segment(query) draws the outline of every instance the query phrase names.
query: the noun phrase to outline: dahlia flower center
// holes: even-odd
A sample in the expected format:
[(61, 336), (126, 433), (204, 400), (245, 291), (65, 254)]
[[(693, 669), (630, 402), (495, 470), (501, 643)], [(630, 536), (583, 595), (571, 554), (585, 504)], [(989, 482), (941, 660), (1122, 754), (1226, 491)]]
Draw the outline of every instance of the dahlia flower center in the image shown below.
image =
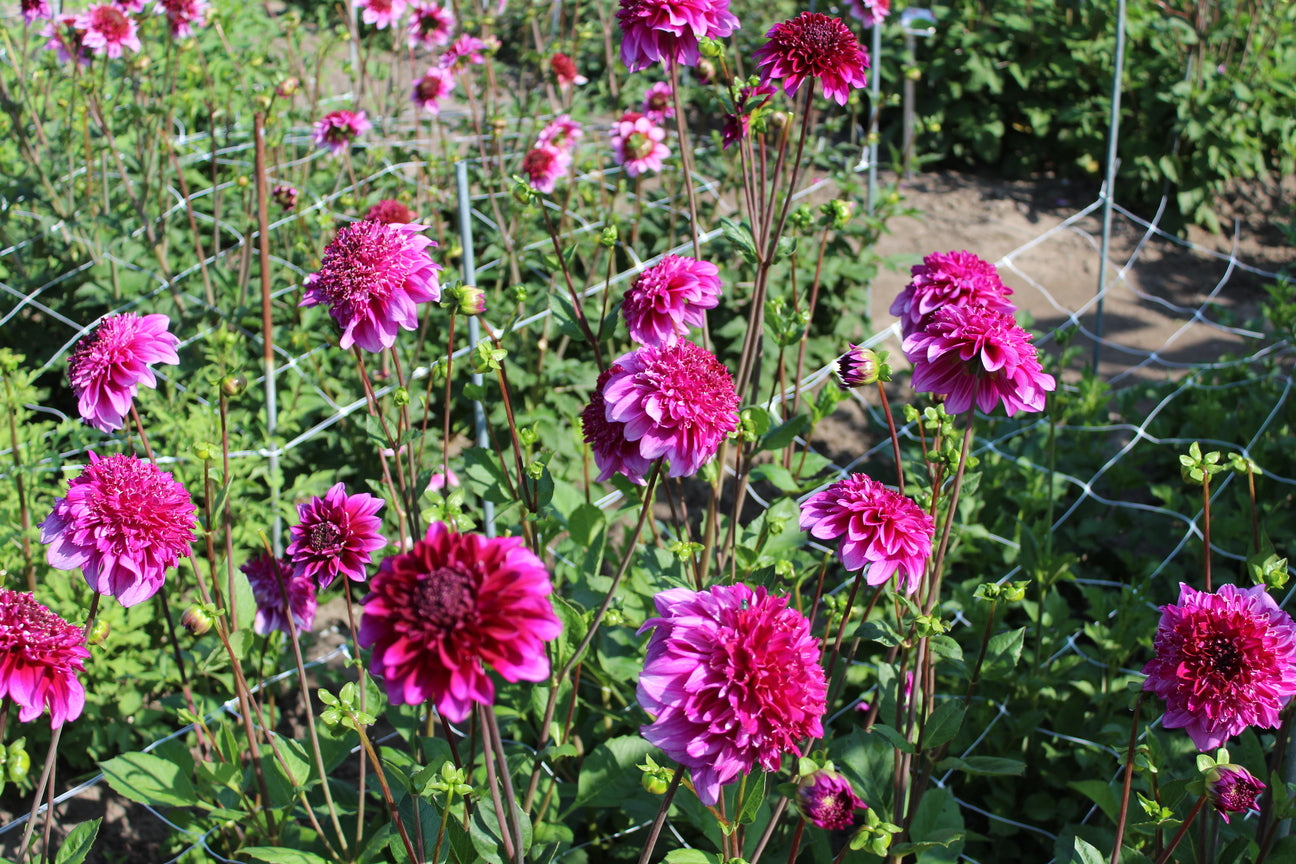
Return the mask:
[(541, 148), (537, 148), (528, 152), (523, 161), (523, 170), (534, 176), (546, 174), (551, 168), (555, 160), (553, 153)]
[(101, 6), (95, 12), (94, 21), (95, 27), (109, 42), (115, 42), (126, 38), (129, 34), (129, 20), (126, 15), (114, 7), (110, 6)]
[(850, 822), (853, 816), (853, 801), (848, 800), (849, 795), (839, 792), (819, 792), (811, 793), (809, 807), (812, 816), (819, 822), (832, 825), (837, 825)]
[(390, 13), (392, 8), (392, 4), (391, 0), (369, 0), (368, 8), (378, 14)]
[(415, 88), (416, 95), (419, 101), (426, 102), (437, 100), (443, 95), (442, 83), (439, 79), (432, 77), (425, 77), (418, 82)]
[(467, 621), (476, 607), (476, 584), (471, 575), (455, 567), (439, 567), (418, 582), (413, 599), (415, 618), (443, 630), (454, 630)]
[(1240, 812), (1253, 808), (1261, 788), (1243, 779), (1236, 779), (1225, 788), (1218, 796), (1218, 806), (1225, 811)]
[(625, 153), (630, 159), (637, 160), (646, 158), (653, 152), (654, 143), (648, 134), (643, 132), (634, 132), (625, 138), (624, 145)]
[(664, 111), (668, 108), (669, 102), (666, 94), (658, 92), (653, 94), (648, 101), (648, 105), (649, 109), (658, 112)]
[(1201, 653), (1205, 663), (1211, 672), (1223, 678), (1234, 678), (1243, 670), (1245, 658), (1243, 653), (1235, 641), (1226, 636), (1219, 636), (1208, 639), (1203, 645)]
[(342, 545), (343, 532), (339, 526), (332, 522), (320, 522), (311, 526), (307, 531), (307, 544), (312, 553), (323, 555), (341, 551)]

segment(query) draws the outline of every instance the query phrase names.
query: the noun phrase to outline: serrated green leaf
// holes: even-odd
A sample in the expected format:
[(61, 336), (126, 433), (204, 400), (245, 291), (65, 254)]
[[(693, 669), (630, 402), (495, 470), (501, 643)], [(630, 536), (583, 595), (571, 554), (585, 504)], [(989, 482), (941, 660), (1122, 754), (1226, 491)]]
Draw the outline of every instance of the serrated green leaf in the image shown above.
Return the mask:
[(924, 748), (934, 748), (946, 743), (954, 738), (961, 727), (965, 709), (961, 701), (950, 700), (939, 703), (925, 725), (922, 740)]
[(92, 847), (102, 819), (97, 818), (77, 825), (71, 830), (61, 846), (55, 858), (55, 864), (82, 864)]

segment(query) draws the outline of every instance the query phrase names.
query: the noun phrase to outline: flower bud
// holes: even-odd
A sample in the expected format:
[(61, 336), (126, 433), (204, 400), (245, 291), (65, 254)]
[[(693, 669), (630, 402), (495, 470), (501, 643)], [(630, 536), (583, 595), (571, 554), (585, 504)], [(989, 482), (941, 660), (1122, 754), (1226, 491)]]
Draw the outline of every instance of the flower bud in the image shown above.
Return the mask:
[(398, 407), (403, 407), (409, 405), (411, 400), (409, 391), (403, 387), (397, 387), (392, 392), (392, 399), (394, 404)]
[(832, 830), (847, 829), (853, 826), (855, 819), (854, 812), (858, 809), (866, 809), (867, 805), (854, 792), (849, 781), (834, 771), (824, 769), (816, 771), (802, 780), (798, 788), (797, 805), (804, 817), (819, 827)]
[(713, 62), (707, 59), (703, 58), (698, 63), (694, 69), (695, 74), (699, 82), (704, 85), (708, 85), (714, 80), (716, 73), (716, 68)]
[(98, 645), (103, 643), (109, 634), (110, 630), (110, 626), (106, 620), (98, 619), (95, 622), (87, 636), (87, 643), (90, 645)]
[(612, 248), (616, 246), (619, 238), (619, 233), (616, 225), (608, 225), (602, 231), (598, 241), (600, 246), (607, 248)]
[(851, 345), (849, 349), (838, 361), (836, 370), (839, 384), (843, 390), (875, 384), (879, 379), (880, 365), (877, 353), (870, 349), (855, 345)]
[(182, 625), (194, 636), (200, 636), (208, 632), (211, 628), (213, 623), (210, 613), (203, 606), (193, 605), (186, 609), (181, 618)]
[(460, 286), (457, 291), (458, 307), (459, 312), (466, 315), (479, 315), (486, 311), (486, 304), (483, 290), (473, 286)]
[(289, 77), (282, 81), (276, 88), (276, 94), (282, 98), (290, 98), (295, 95), (300, 86), (300, 82), (298, 78), (294, 77)]
[(7, 779), (11, 782), (19, 783), (27, 776), (31, 763), (30, 755), (25, 750), (23, 742), (19, 740), (11, 743), (7, 748), (4, 768)]
[(723, 45), (718, 41), (705, 37), (698, 38), (698, 49), (701, 56), (708, 59), (713, 60), (719, 58), (723, 53)]
[(768, 120), (770, 127), (775, 130), (781, 130), (790, 124), (792, 118), (790, 114), (784, 111), (775, 111), (770, 113)]
[(246, 377), (242, 375), (227, 375), (221, 379), (220, 385), (222, 393), (228, 397), (232, 397), (240, 395), (245, 391), (248, 385)]
[(1267, 786), (1248, 772), (1244, 767), (1231, 763), (1216, 765), (1206, 772), (1206, 794), (1225, 822), (1229, 822), (1229, 814), (1246, 812), (1259, 809), (1255, 802), (1257, 798)]

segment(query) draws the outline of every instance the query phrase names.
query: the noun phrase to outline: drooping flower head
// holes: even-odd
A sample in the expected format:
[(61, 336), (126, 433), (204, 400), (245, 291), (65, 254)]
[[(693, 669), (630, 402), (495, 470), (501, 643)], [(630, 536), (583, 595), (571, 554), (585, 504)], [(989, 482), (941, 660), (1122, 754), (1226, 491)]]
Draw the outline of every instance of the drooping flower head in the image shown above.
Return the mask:
[(898, 585), (905, 593), (912, 594), (919, 586), (931, 553), (935, 527), (932, 517), (911, 499), (858, 472), (808, 497), (801, 506), (800, 527), (819, 540), (841, 539), (837, 554), (848, 571), (862, 570), (867, 564), (866, 584), (879, 586), (896, 573)]
[(53, 19), (53, 13), (48, 0), (21, 0), (20, 7), (24, 18), (24, 22), (29, 25), (38, 19)]
[(142, 48), (138, 36), (138, 25), (134, 19), (110, 3), (106, 3), (91, 7), (76, 19), (76, 27), (83, 31), (82, 42), (91, 53), (118, 59), (126, 48), (137, 52)]
[(295, 575), (292, 560), (285, 558), (276, 558), (263, 552), (245, 562), (239, 569), (248, 579), (257, 608), (254, 624), (254, 632), (264, 635), (276, 630), (291, 633), (288, 620), (289, 610), (298, 632), (310, 632), (313, 628), (317, 607), (315, 581), (306, 575)]
[(821, 828), (832, 830), (843, 830), (854, 826), (856, 810), (868, 807), (855, 793), (848, 779), (832, 770), (818, 770), (799, 783), (797, 805), (804, 818)]
[(739, 21), (729, 10), (729, 0), (621, 0), (617, 15), (622, 30), (621, 59), (630, 71), (637, 71), (659, 63), (674, 62), (687, 66), (696, 66), (700, 58), (698, 38), (720, 39), (731, 35), (739, 26)]
[(652, 347), (666, 345), (688, 334), (689, 327), (704, 327), (706, 310), (718, 306), (721, 289), (718, 267), (713, 263), (667, 254), (657, 263), (639, 274), (624, 294), (622, 309), (631, 338), (639, 344)]
[(634, 178), (645, 171), (661, 171), (664, 161), (670, 154), (670, 149), (664, 144), (665, 130), (637, 112), (627, 112), (613, 126), (610, 133), (614, 161), (623, 167), (627, 176)]
[(408, 27), (408, 41), (411, 48), (418, 47), (431, 48), (445, 46), (450, 42), (456, 22), (451, 10), (431, 2), (420, 2), (416, 0), (410, 4), (411, 18)]
[(735, 113), (726, 115), (722, 131), (722, 147), (726, 149), (745, 138), (749, 133), (752, 114), (767, 105), (777, 88), (768, 84), (760, 84), (753, 86), (744, 86), (740, 88), (738, 97), (735, 101)]
[(642, 114), (655, 124), (664, 124), (666, 120), (675, 116), (673, 101), (673, 91), (669, 82), (660, 81), (650, 86), (645, 95), (642, 108)]
[(169, 318), (163, 314), (139, 315), (127, 312), (104, 318), (94, 330), (78, 342), (68, 361), (68, 378), (78, 402), (78, 412), (85, 422), (102, 431), (109, 432), (121, 428), (141, 384), (156, 389), (156, 377), (150, 366), (155, 363), (178, 364), (178, 338), (168, 332)]
[(763, 83), (781, 80), (787, 96), (793, 96), (805, 80), (816, 77), (821, 81), (825, 97), (845, 106), (851, 88), (864, 88), (867, 84), (865, 70), (869, 68), (869, 57), (853, 33), (840, 19), (813, 12), (804, 12), (798, 16), (773, 26), (766, 34), (768, 41), (754, 52)]
[(48, 709), (52, 729), (80, 716), (84, 706), (85, 691), (77, 675), (84, 671), (84, 660), (89, 656), (82, 629), (67, 622), (47, 607), (35, 600), (32, 594), (0, 588), (0, 698), (9, 698), (19, 706), (19, 722), (31, 722)]
[(353, 5), (362, 10), (362, 21), (381, 30), (396, 24), (405, 11), (407, 0), (354, 0)]
[(417, 223), (392, 224), (363, 220), (343, 227), (325, 249), (320, 269), (303, 280), (306, 287), (300, 306), (328, 304), (332, 317), (343, 330), (339, 345), (345, 350), (354, 345), (376, 353), (394, 344), (398, 329), (415, 330), (418, 323), (416, 304), (439, 300), (441, 293), (437, 273), (441, 268), (429, 258), (427, 248), (436, 244), (421, 233), (428, 227)]
[(282, 210), (289, 211), (295, 209), (298, 201), (299, 193), (296, 187), (289, 185), (280, 184), (273, 187), (271, 194), (272, 199), (279, 205)]
[(294, 577), (305, 577), (315, 580), (321, 590), (327, 588), (339, 574), (359, 583), (367, 579), (366, 567), (372, 560), (372, 553), (383, 548), (387, 541), (381, 533), (381, 517), (376, 515), (384, 505), (384, 501), (366, 493), (347, 494), (344, 483), (339, 482), (330, 488), (324, 497), (314, 496), (311, 501), (298, 506), (300, 523), (290, 529), (291, 541), (284, 554), (292, 561)]
[(1211, 751), (1249, 727), (1274, 728), (1280, 724), (1279, 713), (1296, 691), (1296, 624), (1259, 585), (1244, 590), (1227, 584), (1211, 595), (1181, 583), (1178, 603), (1164, 606), (1154, 642), (1155, 657), (1145, 665), (1143, 689), (1159, 695), (1167, 705), (1161, 724), (1166, 728), (1184, 728), (1200, 751)]
[(74, 61), (79, 67), (88, 65), (93, 56), (84, 42), (85, 31), (78, 27), (78, 15), (63, 14), (53, 19), (41, 29), (40, 35), (46, 37), (45, 50), (55, 50), (60, 63)]
[(195, 27), (202, 27), (206, 22), (206, 16), (209, 6), (208, 0), (155, 0), (154, 14), (166, 15), (171, 36), (176, 39), (184, 39), (192, 36)]
[(412, 90), (412, 99), (414, 103), (432, 115), (439, 114), (441, 100), (447, 97), (450, 92), (454, 89), (455, 83), (454, 75), (450, 68), (441, 66), (434, 66), (429, 68), (425, 74), (414, 83)]
[(418, 221), (418, 214), (400, 202), (392, 199), (381, 199), (370, 207), (363, 218), (364, 220), (386, 224), (410, 224)]
[(343, 109), (328, 114), (314, 124), (313, 140), (317, 146), (327, 149), (335, 156), (344, 152), (357, 137), (372, 128), (365, 111), (351, 111)]
[(371, 672), (383, 682), (391, 703), (419, 705), (431, 700), (445, 720), (463, 722), (475, 704), (493, 705), (495, 694), (489, 668), (509, 682), (546, 680), (550, 670), (544, 643), (557, 637), (562, 629), (549, 598), (553, 587), (542, 562), (517, 538), (455, 533), (441, 523), (433, 523), (410, 551), (384, 559), (365, 599), (359, 635), (360, 646), (372, 648)]
[(851, 344), (848, 351), (838, 359), (836, 369), (839, 386), (843, 389), (851, 389), (874, 384), (878, 381), (881, 369), (881, 360), (876, 352), (862, 346)]
[(861, 21), (865, 27), (871, 27), (881, 23), (889, 14), (892, 0), (847, 0), (848, 8), (850, 14)]
[(573, 86), (588, 83), (588, 79), (579, 73), (574, 61), (567, 54), (557, 53), (550, 58), (550, 69), (560, 90), (565, 91)]
[(797, 741), (821, 736), (826, 694), (825, 674), (819, 664), (819, 641), (811, 636), (809, 622), (782, 597), (767, 594), (764, 588), (735, 584), (697, 592), (679, 587), (656, 594), (655, 605), (659, 616), (647, 620), (639, 632), (653, 629), (637, 691), (638, 702), (654, 720), (640, 729), (643, 737), (689, 769), (700, 801), (715, 806), (725, 785), (759, 765), (770, 771), (778, 770), (782, 753), (800, 754)]
[(482, 39), (465, 34), (456, 39), (441, 57), (440, 65), (457, 71), (463, 64), (474, 65), (482, 65), (485, 61), (484, 52), (488, 50), (488, 45)]
[(924, 328), (936, 310), (945, 306), (983, 306), (1011, 316), (1017, 309), (1007, 298), (1014, 292), (1003, 283), (994, 265), (966, 250), (927, 254), (922, 263), (912, 268), (912, 278), (890, 307), (890, 313), (900, 318), (902, 338)]
[(670, 460), (669, 477), (691, 476), (715, 456), (722, 441), (737, 428), (739, 400), (729, 370), (704, 348), (682, 338), (669, 345), (653, 348), (647, 347), (625, 354), (611, 364), (620, 368), (611, 375), (603, 388), (606, 420), (624, 424), (625, 439), (638, 443), (641, 456), (651, 462), (664, 456)]
[(980, 306), (945, 306), (934, 312), (924, 329), (910, 334), (902, 343), (903, 351), (914, 367), (912, 385), (915, 391), (946, 395), (945, 408), (951, 415), (966, 411), (974, 404), (988, 414), (1001, 402), (1010, 417), (1019, 410), (1035, 412), (1044, 410), (1047, 393), (1056, 389), (1055, 379), (1042, 371), (1031, 335), (1019, 326), (1011, 315)]
[(1243, 766), (1230, 763), (1216, 766), (1206, 773), (1206, 794), (1225, 822), (1229, 822), (1230, 814), (1243, 813), (1260, 810), (1255, 801), (1267, 786), (1255, 777)]
[(609, 378), (624, 371), (622, 367), (615, 363), (600, 373), (594, 390), (586, 407), (582, 413), (583, 440), (590, 444), (596, 465), (601, 470), (596, 479), (600, 482), (610, 479), (613, 474), (620, 473), (637, 485), (645, 485), (647, 473), (651, 467), (651, 461), (642, 456), (638, 442), (627, 439), (625, 433), (625, 424), (608, 420), (606, 416), (606, 403), (603, 390)]
[(563, 114), (550, 121), (540, 132), (537, 137), (536, 146), (549, 145), (572, 154), (576, 146), (583, 137), (583, 129), (579, 123), (571, 119), (569, 115)]
[(568, 152), (547, 144), (540, 144), (525, 155), (522, 164), (522, 171), (527, 174), (531, 186), (542, 193), (551, 194), (554, 190), (557, 180), (564, 176), (571, 167), (572, 161)]
[(171, 474), (133, 456), (118, 454), (102, 459), (90, 451), (90, 464), (70, 482), (66, 497), (56, 499), (51, 513), (41, 525), (41, 542), (47, 544), (46, 557), (52, 567), (62, 570), (81, 569), (88, 584), (97, 592), (113, 596), (124, 606), (132, 606), (152, 597), (163, 586), (166, 570), (175, 565), (180, 557), (189, 555), (195, 527), (195, 509), (188, 492)]

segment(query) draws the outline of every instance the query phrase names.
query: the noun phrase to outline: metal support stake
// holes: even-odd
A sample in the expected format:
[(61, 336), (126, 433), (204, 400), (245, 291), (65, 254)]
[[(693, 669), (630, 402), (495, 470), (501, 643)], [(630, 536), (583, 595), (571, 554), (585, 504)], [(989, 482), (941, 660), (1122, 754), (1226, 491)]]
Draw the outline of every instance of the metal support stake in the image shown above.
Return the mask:
[[(461, 272), (465, 285), (476, 286), (476, 272), (473, 248), (471, 205), (466, 161), (461, 160), (456, 163), (456, 181), (458, 201), (459, 229), (462, 252)], [(477, 446), (485, 448), (490, 447), (485, 410), (481, 401), (473, 400), (474, 422)], [(495, 537), (494, 502), (483, 501), (483, 528), (487, 537)], [(469, 342), (470, 350), (475, 350), (480, 340), (480, 324), (476, 315), (468, 317)], [(483, 383), (482, 374), (474, 372), (471, 377), (472, 383), (479, 388)]]
[(1107, 284), (1107, 274), (1115, 180), (1119, 164), (1118, 154), (1119, 120), (1124, 58), (1126, 6), (1125, 0), (1117, 0), (1116, 40), (1110, 116), (1109, 121), (1109, 137), (1105, 180), (1100, 194), (1103, 204), (1103, 215), (1100, 250), (1100, 269), (1097, 295), (1092, 366), (1095, 374), (1099, 367), (1103, 329), (1103, 306)]

